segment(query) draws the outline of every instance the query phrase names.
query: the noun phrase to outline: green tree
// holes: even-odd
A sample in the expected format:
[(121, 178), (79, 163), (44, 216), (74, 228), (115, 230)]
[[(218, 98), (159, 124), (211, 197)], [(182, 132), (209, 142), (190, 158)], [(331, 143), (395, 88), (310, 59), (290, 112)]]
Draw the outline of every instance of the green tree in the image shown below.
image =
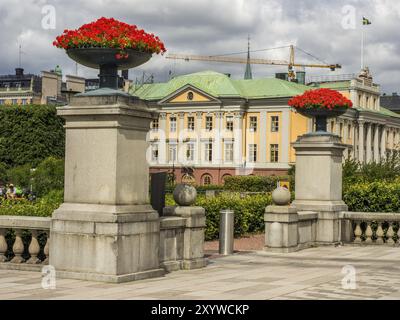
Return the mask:
[(31, 183), (31, 168), (29, 164), (26, 164), (26, 165), (15, 167), (8, 170), (8, 181), (9, 183), (13, 183), (16, 187), (23, 188), (29, 188)]
[(33, 190), (40, 196), (46, 195), (53, 190), (59, 190), (63, 189), (64, 185), (64, 159), (57, 159), (53, 157), (49, 157), (40, 163), (35, 170), (33, 174)]
[(37, 166), (41, 161), (50, 156), (60, 158), (64, 157), (65, 133), (63, 126), (63, 120), (56, 115), (56, 110), (55, 106), (39, 105), (16, 106), (0, 106), (0, 161), (11, 167), (14, 167), (29, 164), (33, 167)]

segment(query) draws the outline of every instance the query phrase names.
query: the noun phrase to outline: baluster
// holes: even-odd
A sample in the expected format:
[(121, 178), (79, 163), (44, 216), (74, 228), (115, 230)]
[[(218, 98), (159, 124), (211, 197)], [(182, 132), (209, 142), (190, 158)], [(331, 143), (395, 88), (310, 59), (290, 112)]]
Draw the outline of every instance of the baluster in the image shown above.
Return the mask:
[(40, 251), (40, 246), (38, 240), (37, 241), (38, 231), (36, 230), (32, 230), (31, 232), (32, 236), (30, 244), (28, 249), (30, 254), (30, 259), (26, 262), (29, 264), (38, 264), (41, 262), (39, 258), (37, 257)]
[(4, 262), (7, 260), (5, 255), (7, 251), (8, 246), (5, 238), (6, 230), (0, 228), (0, 262)]
[(11, 263), (21, 263), (25, 262), (25, 260), (22, 256), (22, 255), (24, 252), (24, 245), (22, 239), (22, 230), (18, 229), (16, 229), (15, 232), (16, 238), (15, 236), (15, 241), (12, 248), (15, 255), (13, 259), (12, 258)]
[(360, 243), (362, 242), (361, 237), (362, 234), (361, 223), (360, 221), (355, 221), (356, 225), (354, 232), (355, 239), (354, 240), (355, 243)]
[(367, 227), (365, 233), (366, 238), (364, 242), (369, 244), (373, 242), (372, 239), (373, 232), (371, 226), (371, 221), (367, 221)]
[(395, 244), (395, 241), (393, 239), (394, 233), (392, 225), (393, 224), (389, 222), (389, 228), (388, 228), (386, 236), (387, 236), (387, 243), (390, 244)]
[(378, 227), (376, 233), (377, 238), (376, 241), (377, 244), (383, 244), (384, 242), (384, 238), (383, 240), (384, 234), (382, 226), (382, 222), (378, 222)]
[(44, 253), (46, 257), (44, 261), (41, 263), (45, 264), (49, 264), (49, 253), (50, 237), (50, 233), (46, 231), (45, 234), (46, 232), (46, 243), (44, 249)]

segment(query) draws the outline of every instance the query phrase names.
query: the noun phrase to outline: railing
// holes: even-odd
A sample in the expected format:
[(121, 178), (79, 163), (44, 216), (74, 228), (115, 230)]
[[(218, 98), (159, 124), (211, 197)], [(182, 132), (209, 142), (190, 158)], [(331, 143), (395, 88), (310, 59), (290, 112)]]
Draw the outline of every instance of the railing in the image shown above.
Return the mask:
[(51, 220), (50, 218), (35, 217), (11, 216), (0, 216), (0, 265), (27, 264), (27, 265), (48, 264), (49, 256), (50, 226)]
[(388, 213), (344, 212), (343, 214), (343, 218), (349, 221), (351, 226), (350, 230), (353, 234), (350, 242), (357, 244), (374, 244), (379, 245), (384, 244), (393, 245), (400, 242), (400, 213)]

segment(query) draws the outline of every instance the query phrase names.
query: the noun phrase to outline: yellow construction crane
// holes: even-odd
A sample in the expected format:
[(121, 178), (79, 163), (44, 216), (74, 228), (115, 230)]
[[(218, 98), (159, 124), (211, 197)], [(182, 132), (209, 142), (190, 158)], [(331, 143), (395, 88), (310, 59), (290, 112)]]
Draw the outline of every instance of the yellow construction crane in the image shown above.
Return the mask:
[(333, 71), (342, 67), (338, 64), (309, 64), (295, 63), (295, 59), (294, 46), (290, 44), (290, 56), (289, 61), (283, 60), (257, 59), (242, 58), (223, 56), (210, 56), (198, 55), (176, 54), (170, 54), (165, 58), (178, 60), (179, 59), (187, 61), (195, 60), (198, 61), (223, 62), (230, 63), (240, 63), (245, 64), (249, 62), (251, 64), (278, 65), (288, 66), (288, 77), (289, 81), (293, 81), (296, 77), (293, 67), (327, 68)]

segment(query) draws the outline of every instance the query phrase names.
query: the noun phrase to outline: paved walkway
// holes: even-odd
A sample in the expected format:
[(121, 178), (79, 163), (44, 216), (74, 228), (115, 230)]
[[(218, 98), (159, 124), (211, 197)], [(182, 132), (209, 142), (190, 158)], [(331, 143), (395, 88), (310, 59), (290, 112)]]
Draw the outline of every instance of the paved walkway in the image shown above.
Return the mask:
[[(121, 284), (111, 284), (65, 279), (58, 279), (56, 290), (45, 290), (41, 288), (41, 274), (36, 272), (12, 271), (0, 270), (0, 300), (7, 299), (199, 299), (366, 299), (400, 299), (400, 248), (396, 247), (332, 247), (314, 248), (291, 254), (274, 254), (261, 251), (237, 254), (227, 257), (211, 259), (207, 268), (197, 270), (173, 272), (161, 278)], [(343, 289), (341, 280), (346, 276), (342, 272), (342, 268), (347, 265), (353, 266), (356, 271), (356, 289)]]

